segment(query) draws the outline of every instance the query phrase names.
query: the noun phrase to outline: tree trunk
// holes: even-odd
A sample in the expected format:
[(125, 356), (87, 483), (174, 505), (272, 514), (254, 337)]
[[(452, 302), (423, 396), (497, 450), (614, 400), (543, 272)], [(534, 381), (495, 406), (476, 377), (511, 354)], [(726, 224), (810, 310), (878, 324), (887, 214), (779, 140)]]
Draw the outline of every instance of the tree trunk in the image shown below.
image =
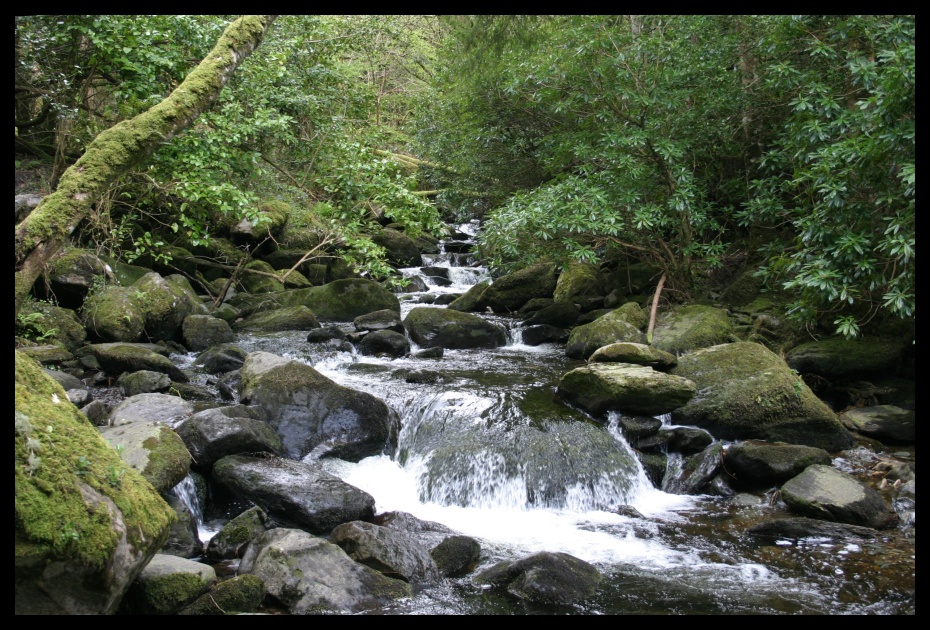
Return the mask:
[(59, 249), (100, 196), (113, 182), (150, 156), (157, 148), (185, 129), (204, 111), (212, 105), (237, 67), (260, 43), (276, 16), (243, 16), (229, 25), (220, 37), (213, 49), (168, 97), (145, 112), (100, 133), (89, 145), (83, 156), (63, 174), (55, 192), (47, 196), (33, 212), (15, 228), (15, 316), (48, 261)]

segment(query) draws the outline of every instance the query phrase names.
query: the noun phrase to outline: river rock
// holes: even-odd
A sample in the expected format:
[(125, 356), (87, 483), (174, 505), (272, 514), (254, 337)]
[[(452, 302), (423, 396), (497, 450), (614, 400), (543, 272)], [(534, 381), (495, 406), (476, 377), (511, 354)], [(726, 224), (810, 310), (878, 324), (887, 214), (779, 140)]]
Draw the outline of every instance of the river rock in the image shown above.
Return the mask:
[(216, 581), (216, 571), (210, 566), (196, 561), (158, 553), (140, 574), (127, 593), (120, 610), (121, 614), (144, 615), (160, 615), (175, 614), (210, 589)]
[(725, 470), (735, 487), (772, 487), (798, 475), (808, 466), (813, 464), (830, 465), (833, 460), (825, 450), (808, 446), (759, 442), (740, 442), (730, 446), (723, 454)]
[(696, 389), (694, 383), (687, 379), (658, 372), (649, 367), (615, 363), (593, 363), (568, 372), (560, 380), (557, 392), (562, 399), (585, 410), (595, 417), (604, 418), (609, 411), (617, 411), (629, 414), (661, 415), (684, 405), (694, 396)]
[(853, 477), (830, 466), (820, 465), (811, 465), (799, 475), (785, 482), (781, 489), (781, 496), (790, 509), (804, 516), (825, 520), (880, 529), (888, 529), (896, 526), (900, 520), (896, 513), (887, 505), (881, 495)]
[(387, 576), (401, 579), (412, 584), (435, 584), (440, 578), (439, 570), (427, 549), (412, 537), (402, 531), (362, 521), (355, 521), (335, 526), (328, 540), (338, 545), (353, 559), (381, 572)]
[(208, 472), (216, 461), (226, 456), (241, 453), (254, 453), (267, 452), (280, 455), (283, 449), (281, 439), (267, 421), (267, 412), (260, 407), (241, 405), (235, 405), (208, 409), (198, 412), (180, 423), (175, 429), (193, 458), (193, 465), (195, 469)]
[(284, 455), (298, 460), (314, 450), (316, 456), (328, 455), (354, 461), (389, 450), (395, 446), (400, 419), (384, 402), (370, 394), (339, 385), (310, 366), (299, 361), (285, 359), (266, 352), (254, 352), (248, 355), (241, 371), (241, 403), (261, 405), (267, 410), (270, 424), (281, 437)]
[(381, 573), (353, 560), (337, 545), (298, 529), (276, 528), (263, 533), (249, 547), (240, 564), (239, 574), (252, 574), (262, 579), (269, 594), (292, 614), (299, 615), (326, 612), (349, 614), (377, 610), (411, 594), (411, 586), (404, 581), (387, 577)]
[(570, 604), (577, 603), (594, 595), (603, 577), (594, 566), (569, 554), (558, 552), (539, 552), (516, 561), (499, 563), (475, 576), (475, 581), (479, 584), (485, 584), (505, 588), (511, 595), (527, 601), (549, 604)]
[(645, 337), (640, 328), (646, 324), (645, 317), (639, 305), (629, 302), (618, 308), (598, 317), (592, 322), (576, 326), (572, 331), (565, 348), (566, 355), (571, 358), (587, 359), (598, 349), (606, 345), (622, 342), (646, 343)]
[(212, 480), (220, 491), (242, 500), (251, 501), (279, 523), (318, 534), (328, 534), (339, 524), (355, 520), (371, 520), (374, 515), (374, 497), (344, 482), (337, 477), (322, 470), (319, 466), (271, 456), (230, 455), (213, 464)]
[(503, 329), (474, 314), (445, 309), (426, 307), (416, 307), (409, 312), (404, 320), (404, 326), (411, 340), (422, 348), (441, 347), (447, 349), (492, 348), (506, 345), (506, 334)]
[(707, 429), (718, 439), (735, 440), (757, 439), (813, 446), (833, 453), (848, 447), (853, 443), (851, 436), (835, 415), (779, 357), (763, 345), (749, 342), (738, 342), (709, 347), (681, 356), (678, 365), (670, 373), (690, 379), (696, 385), (698, 394), (685, 405), (672, 411), (672, 419), (677, 424), (700, 426)]

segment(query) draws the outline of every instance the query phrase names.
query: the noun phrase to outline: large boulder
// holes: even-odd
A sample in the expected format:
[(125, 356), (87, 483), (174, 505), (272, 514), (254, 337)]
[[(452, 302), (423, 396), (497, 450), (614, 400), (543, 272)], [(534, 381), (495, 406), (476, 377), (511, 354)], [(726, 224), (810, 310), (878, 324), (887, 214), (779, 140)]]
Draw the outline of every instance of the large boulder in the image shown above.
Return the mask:
[(901, 521), (892, 508), (887, 504), (879, 493), (851, 476), (827, 465), (811, 465), (800, 474), (784, 483), (781, 489), (781, 496), (790, 509), (804, 516), (826, 520), (881, 529), (888, 529), (896, 526)]
[(411, 340), (423, 348), (439, 347), (448, 349), (493, 348), (506, 345), (507, 338), (503, 329), (474, 314), (452, 310), (427, 307), (416, 307), (409, 312), (404, 320), (404, 326)]
[(666, 371), (677, 365), (677, 357), (672, 354), (644, 344), (629, 342), (619, 342), (600, 347), (588, 357), (588, 363), (609, 362), (617, 362), (648, 366), (660, 371)]
[(399, 420), (396, 415), (384, 402), (370, 394), (339, 385), (310, 366), (299, 361), (286, 359), (266, 352), (255, 352), (248, 355), (241, 369), (241, 403), (261, 405), (268, 412), (269, 422), (281, 437), (284, 456), (299, 459), (314, 451), (317, 456), (327, 455), (354, 461), (392, 449), (396, 442)]
[(524, 326), (547, 325), (563, 328), (573, 328), (581, 315), (579, 308), (574, 303), (562, 300), (563, 301), (556, 301), (552, 304), (535, 311), (524, 321)]
[(274, 528), (273, 522), (261, 508), (253, 506), (227, 522), (210, 540), (206, 549), (206, 556), (212, 560), (239, 558), (244, 554), (248, 544), (254, 539), (266, 531)]
[(198, 366), (202, 366), (205, 371), (212, 374), (226, 373), (241, 368), (248, 353), (237, 346), (233, 344), (220, 344), (208, 349), (199, 355), (193, 364)]
[(799, 474), (810, 465), (830, 465), (832, 460), (829, 454), (822, 449), (800, 445), (748, 441), (735, 444), (723, 452), (724, 469), (729, 476), (732, 484), (737, 487), (771, 487), (782, 483)]
[(266, 592), (264, 582), (256, 576), (247, 574), (235, 576), (217, 583), (206, 593), (177, 613), (181, 615), (230, 615), (242, 613), (252, 613), (257, 611), (263, 602)]
[(405, 335), (391, 330), (380, 330), (367, 333), (358, 344), (358, 352), (363, 355), (370, 356), (384, 356), (394, 358), (399, 358), (409, 354), (410, 348), (410, 344)]
[(496, 564), (478, 574), (475, 578), (476, 583), (505, 589), (510, 594), (522, 600), (539, 603), (568, 605), (578, 603), (595, 595), (597, 588), (603, 577), (599, 570), (591, 564), (568, 554), (557, 552), (538, 552), (516, 561), (507, 561)]
[(357, 278), (350, 278), (334, 281), (322, 286), (294, 290), (286, 292), (281, 305), (290, 306), (303, 305), (310, 309), (320, 321), (351, 322), (357, 317), (379, 310), (389, 309), (400, 313), (400, 305), (397, 297), (381, 285), (370, 280)]
[(732, 324), (726, 311), (719, 308), (702, 305), (688, 305), (679, 307), (659, 317), (654, 332), (652, 343), (656, 348), (678, 355), (699, 349), (728, 342), (733, 331)]
[(112, 409), (107, 419), (107, 425), (115, 427), (137, 422), (153, 422), (167, 425), (173, 428), (192, 415), (194, 411), (194, 404), (173, 395), (157, 393), (143, 393), (125, 399)]
[(789, 351), (786, 355), (786, 361), (790, 367), (803, 374), (815, 374), (831, 380), (840, 379), (872, 378), (877, 375), (893, 375), (901, 363), (903, 356), (903, 348), (900, 340), (850, 340), (839, 338), (834, 338), (800, 344)]
[(84, 344), (87, 334), (85, 327), (73, 310), (64, 308), (45, 302), (26, 300), (17, 315), (17, 335), (34, 339), (41, 338), (43, 342), (57, 342), (61, 344), (72, 353)]
[(126, 372), (137, 372), (141, 370), (149, 370), (166, 374), (175, 382), (186, 383), (190, 380), (185, 373), (175, 366), (173, 362), (149, 344), (111, 343), (90, 345), (90, 350), (102, 369), (110, 375), (116, 376)]
[(171, 340), (180, 341), (182, 338), (181, 327), (185, 318), (192, 314), (206, 314), (207, 310), (182, 276), (172, 276), (166, 279), (154, 272), (145, 275), (132, 286), (144, 321), (144, 332), (151, 341)]
[[(45, 273), (47, 283), (38, 283), (35, 288), (41, 297), (53, 297), (60, 307), (74, 309), (80, 308), (87, 296), (115, 279), (111, 268), (92, 251), (74, 248), (63, 248), (61, 252), (52, 258)], [(48, 295), (43, 291), (48, 287)]]
[(313, 311), (302, 305), (298, 305), (255, 313), (233, 324), (237, 331), (260, 332), (268, 332), (292, 330), (310, 330), (321, 327)]
[(162, 423), (142, 421), (100, 428), (101, 435), (119, 452), (122, 460), (131, 467), (139, 472), (160, 493), (165, 493), (178, 484), (189, 474), (192, 461), (192, 457), (181, 438), (169, 427)]
[(130, 287), (112, 286), (93, 294), (85, 301), (81, 310), (82, 324), (93, 337), (104, 342), (134, 342), (140, 339), (144, 330), (143, 314), (136, 290)]
[(217, 492), (254, 503), (278, 523), (323, 535), (329, 534), (337, 525), (356, 520), (371, 521), (374, 516), (375, 501), (372, 496), (324, 471), (317, 465), (271, 456), (230, 455), (214, 463), (212, 478)]
[(553, 293), (553, 297), (557, 302), (562, 301), (583, 303), (591, 299), (603, 296), (602, 285), (597, 266), (586, 263), (575, 263), (564, 267), (558, 278), (557, 284)]
[(552, 297), (558, 281), (558, 273), (556, 265), (552, 263), (540, 263), (500, 277), (493, 281), (481, 295), (476, 305), (478, 310), (489, 308), (496, 313), (516, 313), (529, 299)]
[(354, 521), (336, 526), (330, 535), (330, 541), (340, 546), (351, 558), (376, 570), (390, 577), (398, 578), (410, 583), (419, 584), (434, 584), (439, 581), (440, 573), (428, 550), (412, 537), (400, 530), (362, 521)]
[(612, 363), (592, 363), (564, 374), (558, 385), (558, 394), (565, 401), (581, 408), (598, 418), (604, 418), (610, 410), (628, 414), (659, 415), (667, 413), (686, 404), (695, 395), (695, 384), (686, 378), (658, 372), (649, 367), (630, 364)]
[(194, 469), (209, 472), (215, 462), (224, 457), (231, 454), (268, 452), (280, 455), (283, 449), (280, 437), (267, 422), (267, 413), (263, 408), (243, 405), (235, 405), (208, 409), (196, 413), (180, 423), (175, 430), (192, 456)]
[(892, 405), (874, 405), (876, 406), (849, 409), (839, 415), (840, 421), (850, 430), (873, 439), (889, 444), (914, 444), (916, 440), (916, 414), (914, 410), (905, 409)]
[(132, 587), (127, 593), (120, 610), (121, 614), (142, 615), (162, 615), (175, 614), (209, 590), (216, 583), (217, 577), (213, 567), (196, 561), (165, 554), (157, 554), (140, 574)]
[(372, 237), (372, 241), (385, 249), (387, 261), (397, 268), (406, 268), (420, 266), (422, 262), (422, 256), (415, 242), (402, 232), (394, 229), (385, 228)]
[(191, 351), (199, 352), (218, 344), (229, 343), (235, 341), (235, 336), (229, 324), (225, 320), (208, 315), (200, 314), (191, 314), (182, 321), (182, 333), (185, 346)]
[(292, 614), (298, 615), (324, 612), (349, 613), (361, 613), (379, 609), (411, 594), (411, 586), (404, 581), (387, 577), (381, 573), (353, 560), (337, 545), (298, 529), (277, 528), (265, 532), (250, 545), (239, 566), (239, 574), (252, 574), (262, 579), (269, 595), (282, 604)]
[(710, 347), (683, 355), (671, 373), (694, 381), (698, 394), (687, 404), (671, 412), (674, 423), (699, 426), (708, 429), (717, 439), (736, 440), (759, 439), (768, 441), (807, 445), (835, 452), (851, 446), (853, 439), (835, 415), (785, 363), (780, 357), (759, 343), (739, 342)]
[(244, 266), (244, 272), (240, 281), (244, 289), (251, 294), (271, 293), (283, 291), (285, 289), (284, 285), (278, 278), (273, 267), (269, 263), (258, 260), (254, 260)]
[(588, 323), (577, 326), (572, 331), (566, 344), (566, 355), (571, 358), (588, 359), (595, 351), (604, 346), (622, 342), (629, 342), (643, 344), (647, 341), (641, 329), (646, 323), (645, 316), (637, 303), (629, 302)]
[(484, 280), (470, 287), (464, 294), (457, 297), (447, 305), (447, 309), (462, 312), (470, 312), (480, 310), (478, 305), (484, 292), (491, 284), (491, 280)]
[(38, 364), (21, 353), (15, 352), (14, 576), (15, 580), (14, 614), (113, 614), (130, 584), (166, 540), (175, 513), (139, 473), (126, 465), (68, 398), (59, 384), (44, 374)]

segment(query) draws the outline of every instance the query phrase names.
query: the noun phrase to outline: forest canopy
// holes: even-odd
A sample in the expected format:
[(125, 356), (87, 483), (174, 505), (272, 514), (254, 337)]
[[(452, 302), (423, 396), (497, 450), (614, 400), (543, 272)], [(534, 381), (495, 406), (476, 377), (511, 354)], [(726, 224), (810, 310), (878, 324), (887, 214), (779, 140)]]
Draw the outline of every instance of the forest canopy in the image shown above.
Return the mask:
[[(286, 203), (293, 221), (325, 245), (316, 255), (339, 255), (373, 279), (401, 281), (375, 237), (382, 226), (393, 223), (411, 235), (439, 235), (443, 221), (483, 220), (479, 254), (499, 273), (541, 260), (603, 264), (620, 256), (653, 263), (667, 278), (668, 299), (695, 299), (711, 273), (739, 261), (753, 268), (770, 289), (790, 295), (787, 315), (820, 330), (854, 336), (877, 317), (915, 317), (915, 16), (279, 16), (207, 110), (103, 191), (70, 237), (75, 243), (127, 262), (170, 256), (170, 247), (203, 248), (245, 219), (260, 227), (268, 221), (267, 202)], [(48, 194), (100, 133), (149, 110), (167, 98), (212, 49), (234, 16), (16, 16), (15, 26), (15, 150), (17, 169), (39, 168), (46, 175), (39, 193)]]

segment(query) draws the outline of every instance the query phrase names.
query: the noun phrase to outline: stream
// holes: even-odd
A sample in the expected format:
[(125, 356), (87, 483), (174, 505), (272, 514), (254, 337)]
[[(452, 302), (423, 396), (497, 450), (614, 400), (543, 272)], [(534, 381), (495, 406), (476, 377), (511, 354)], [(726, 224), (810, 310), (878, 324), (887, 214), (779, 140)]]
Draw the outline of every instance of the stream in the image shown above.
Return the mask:
[[(479, 570), (501, 560), (520, 558), (537, 551), (565, 552), (595, 565), (605, 577), (594, 598), (576, 606), (542, 606), (500, 596), (472, 584), (468, 576), (444, 581), (440, 587), (423, 590), (380, 614), (915, 614), (915, 553), (913, 525), (883, 534), (878, 541), (838, 543), (827, 539), (755, 540), (744, 531), (756, 522), (792, 514), (772, 496), (738, 495), (737, 499), (673, 494), (654, 487), (640, 465), (608, 472), (593, 466), (580, 472), (574, 488), (549, 488), (526, 467), (522, 449), (537, 448), (546, 440), (569, 442), (577, 428), (595, 426), (632, 455), (615, 422), (599, 423), (556, 399), (556, 385), (564, 373), (584, 363), (566, 358), (562, 345), (523, 345), (517, 319), (484, 313), (508, 332), (508, 345), (490, 350), (446, 350), (441, 359), (386, 359), (328, 350), (306, 342), (306, 331), (240, 335), (237, 344), (248, 352), (260, 350), (308, 363), (333, 381), (377, 396), (400, 414), (402, 426), (396, 451), (353, 463), (334, 459), (321, 460), (328, 471), (375, 497), (377, 512), (403, 511), (425, 520), (438, 522), (480, 541), (483, 550)], [(419, 276), (429, 290), (400, 295), (403, 317), (427, 295), (463, 292), (488, 275), (464, 254), (424, 255), (424, 267), (449, 267), (449, 283), (439, 284), (416, 268), (402, 270), (406, 277)], [(833, 462), (850, 470), (867, 464), (868, 454), (852, 450)], [(208, 520), (200, 529), (206, 542), (224, 522)], [(452, 452), (436, 435), (461, 437)]]

